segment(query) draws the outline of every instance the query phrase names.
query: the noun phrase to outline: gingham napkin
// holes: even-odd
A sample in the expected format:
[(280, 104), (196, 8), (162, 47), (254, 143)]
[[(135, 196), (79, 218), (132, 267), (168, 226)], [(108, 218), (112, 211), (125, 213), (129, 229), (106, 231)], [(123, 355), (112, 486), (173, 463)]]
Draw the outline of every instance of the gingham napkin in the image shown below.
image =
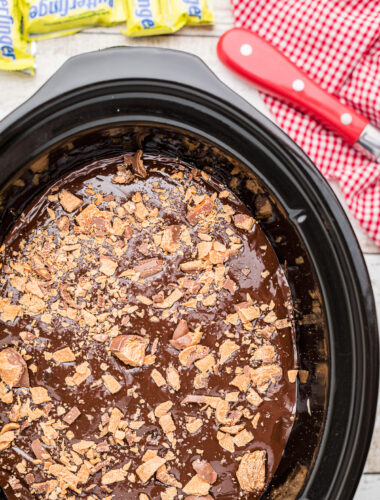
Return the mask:
[[(289, 59), (303, 70), (324, 89), (333, 94), (365, 116), (375, 125), (380, 126), (380, 0), (232, 0), (236, 22), (236, 26), (252, 30), (283, 52)], [(307, 153), (327, 179), (337, 179), (352, 213), (374, 241), (380, 246), (380, 164), (370, 161), (350, 147), (342, 140), (308, 115), (300, 112), (280, 101), (263, 94), (265, 102), (281, 127)]]

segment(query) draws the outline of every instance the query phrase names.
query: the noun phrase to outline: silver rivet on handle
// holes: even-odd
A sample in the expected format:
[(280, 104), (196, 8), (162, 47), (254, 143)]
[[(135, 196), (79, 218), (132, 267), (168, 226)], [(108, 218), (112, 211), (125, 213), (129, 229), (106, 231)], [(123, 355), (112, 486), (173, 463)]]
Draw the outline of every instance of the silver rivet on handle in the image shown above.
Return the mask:
[(251, 45), (247, 44), (242, 44), (240, 48), (240, 52), (243, 56), (247, 56), (251, 55), (253, 50)]
[(298, 92), (303, 91), (305, 87), (305, 85), (304, 81), (300, 79), (297, 79), (293, 81), (292, 86), (293, 90), (297, 91)]
[(341, 123), (345, 125), (348, 125), (352, 123), (353, 118), (351, 114), (349, 113), (343, 113), (340, 117)]

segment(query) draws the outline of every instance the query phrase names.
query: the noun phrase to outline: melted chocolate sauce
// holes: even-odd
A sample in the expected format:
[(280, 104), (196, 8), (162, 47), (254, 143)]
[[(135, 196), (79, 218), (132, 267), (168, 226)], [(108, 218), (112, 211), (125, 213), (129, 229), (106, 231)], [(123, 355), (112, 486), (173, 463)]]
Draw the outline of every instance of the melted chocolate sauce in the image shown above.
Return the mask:
[[(200, 226), (191, 226), (186, 218), (188, 207), (180, 190), (194, 186), (199, 194), (218, 195), (227, 188), (211, 178), (206, 179), (185, 165), (163, 157), (146, 155), (143, 161), (149, 175), (144, 179), (138, 177), (130, 184), (112, 184), (121, 157), (97, 161), (68, 174), (36, 198), (7, 236), (2, 263), (1, 297), (9, 297), (12, 304), (17, 304), (23, 294), (10, 284), (10, 262), (25, 262), (28, 251), (37, 238), (42, 247), (48, 241), (58, 241), (60, 232), (55, 222), (65, 215), (70, 218), (70, 236), (78, 210), (69, 215), (56, 197), (63, 187), (83, 201), (82, 208), (94, 201), (95, 193), (104, 193), (99, 210), (110, 210), (106, 196), (111, 194), (119, 207), (140, 192), (149, 211), (158, 210), (157, 223), (146, 227), (136, 226), (124, 253), (117, 257), (117, 276), (147, 258), (156, 257), (164, 261), (163, 271), (142, 280), (119, 279), (122, 296), (112, 295), (109, 290), (114, 284), (96, 282), (99, 250), (115, 259), (114, 244), (125, 244), (124, 235), (111, 243), (107, 236), (99, 237), (93, 248), (93, 258), (87, 259), (84, 250), (69, 271), (41, 286), (49, 308), (59, 300), (59, 308), (64, 307), (59, 289), (63, 283), (75, 289), (83, 277), (90, 278), (92, 286), (87, 296), (76, 301), (90, 310), (95, 302), (114, 319), (108, 323), (124, 335), (141, 335), (149, 339), (148, 356), (155, 338), (158, 342), (155, 364), (138, 367), (127, 366), (108, 350), (109, 342), (96, 342), (90, 328), (55, 313), (50, 323), (43, 322), (40, 315), (25, 314), (14, 321), (2, 324), (0, 349), (13, 346), (36, 371), (29, 370), (31, 387), (42, 386), (48, 390), (52, 404), (48, 415), (33, 421), (20, 432), (10, 447), (0, 453), (0, 483), (9, 499), (45, 498), (45, 494), (37, 494), (26, 481), (25, 474), (32, 473), (34, 484), (56, 478), (46, 473), (42, 465), (34, 465), (24, 458), (25, 472), (21, 474), (15, 467), (23, 460), (20, 449), (35, 460), (30, 444), (43, 436), (42, 422), (49, 420), (62, 421), (58, 408), (63, 407), (66, 412), (75, 406), (82, 412), (75, 422), (59, 432), (54, 445), (46, 448), (53, 459), (60, 463), (61, 448), (71, 449), (73, 444), (83, 439), (99, 443), (109, 439), (110, 450), (100, 454), (100, 461), (112, 458), (105, 471), (130, 465), (125, 480), (108, 485), (109, 490), (101, 488), (102, 470), (93, 473), (85, 485), (77, 484), (82, 493), (67, 490), (65, 497), (92, 498), (137, 499), (142, 492), (153, 500), (168, 488), (153, 477), (144, 485), (134, 473), (147, 449), (156, 450), (162, 458), (171, 449), (176, 458), (167, 462), (168, 471), (184, 486), (195, 474), (192, 462), (199, 459), (208, 461), (219, 475), (209, 492), (215, 499), (231, 500), (236, 498), (259, 499), (262, 492), (243, 492), (236, 478), (239, 460), (245, 453), (259, 449), (267, 452), (265, 484), (269, 483), (279, 463), (293, 423), (296, 401), (296, 385), (288, 381), (287, 372), (296, 366), (294, 333), (291, 327), (276, 330), (269, 340), (276, 350), (275, 361), (284, 370), (281, 379), (270, 385), (257, 409), (245, 401), (245, 392), (239, 392), (238, 401), (231, 404), (231, 409), (248, 408), (252, 417), (260, 413), (257, 428), (253, 427), (251, 419), (244, 417), (240, 420), (253, 435), (253, 440), (233, 453), (221, 448), (217, 438), (218, 426), (213, 409), (209, 418), (200, 404), (180, 404), (187, 395), (195, 394), (219, 397), (239, 390), (230, 384), (237, 368), (249, 364), (253, 369), (263, 363), (249, 361), (252, 354), (249, 343), (241, 343), (248, 334), (257, 347), (266, 342), (256, 331), (267, 326), (262, 317), (253, 321), (253, 332), (246, 331), (240, 321), (236, 326), (225, 323), (227, 314), (235, 313), (234, 305), (247, 300), (247, 293), (257, 305), (274, 303), (273, 310), (279, 320), (291, 315), (291, 297), (289, 287), (273, 250), (258, 224), (249, 232), (236, 228), (232, 222), (221, 218), (207, 231), (213, 238), (229, 247), (228, 228), (241, 240), (243, 247), (224, 264), (228, 269), (228, 277), (238, 285), (233, 296), (227, 289), (218, 289), (216, 305), (206, 306), (199, 300), (195, 309), (181, 305), (196, 294), (186, 296), (170, 309), (171, 314), (163, 318), (161, 308), (151, 314), (152, 306), (141, 303), (138, 296), (150, 298), (161, 291), (167, 296), (183, 276), (198, 280), (198, 274), (186, 275), (180, 269), (180, 263), (194, 259)], [(214, 373), (209, 376), (207, 388), (194, 389), (194, 377), (199, 372), (195, 366), (183, 367), (178, 360), (178, 352), (169, 343), (178, 322), (184, 317), (191, 331), (199, 327), (203, 333), (201, 342), (218, 359), (218, 349), (230, 331), (240, 349)], [(115, 444), (109, 434), (100, 437), (101, 418), (115, 407), (119, 408), (127, 421), (137, 420), (145, 422), (135, 433), (139, 442)], [(181, 251), (169, 254), (152, 244), (152, 234), (172, 224), (187, 226), (193, 245), (181, 244)], [(170, 400), (174, 403), (171, 412), (176, 428), (176, 446), (172, 446), (157, 421), (153, 423), (148, 416), (159, 404)], [(159, 388), (151, 378), (153, 368), (165, 376), (165, 370), (171, 363), (180, 374), (181, 388), (176, 392), (166, 384)], [(31, 398), (28, 388), (13, 388), (13, 404), (0, 403), (2, 424), (9, 422), (9, 413), (18, 398), (22, 404)], [(80, 386), (68, 386), (64, 379), (75, 374), (75, 366), (85, 361), (89, 363), (91, 374)], [(228, 198), (216, 198), (219, 211), (227, 204), (237, 213), (250, 215), (244, 205), (231, 193)], [(48, 354), (69, 346), (76, 355), (75, 362), (57, 364)], [(103, 383), (95, 384), (105, 374), (111, 374), (123, 387), (112, 395)], [(186, 429), (186, 417), (200, 418), (204, 424), (193, 436)], [(138, 306), (137, 314), (131, 312), (128, 327), (116, 310), (127, 306)], [(20, 336), (21, 331), (39, 335), (31, 341), (24, 342)], [(92, 240), (78, 237), (71, 244), (79, 243), (88, 249)], [(9, 476), (19, 479), (20, 489), (11, 490)], [(171, 177), (178, 171), (182, 172), (183, 179)], [(49, 263), (52, 258), (57, 249), (50, 248)], [(30, 407), (43, 409), (50, 404), (34, 405)], [(47, 211), (47, 206), (54, 211), (55, 221)], [(168, 194), (170, 204), (161, 202)], [(70, 440), (66, 431), (71, 431), (74, 437)], [(179, 498), (187, 497), (178, 489)]]

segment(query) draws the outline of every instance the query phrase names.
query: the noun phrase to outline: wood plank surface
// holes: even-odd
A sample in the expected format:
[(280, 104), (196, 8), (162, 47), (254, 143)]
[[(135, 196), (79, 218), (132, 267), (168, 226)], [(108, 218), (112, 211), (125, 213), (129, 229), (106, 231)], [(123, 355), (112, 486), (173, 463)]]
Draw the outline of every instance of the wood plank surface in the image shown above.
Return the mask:
[(380, 474), (363, 474), (357, 491), (354, 500), (379, 500), (380, 496)]
[[(190, 52), (202, 58), (218, 76), (223, 81), (248, 101), (264, 113), (269, 115), (258, 94), (249, 83), (232, 74), (218, 60), (216, 54), (216, 46), (218, 38), (223, 32), (233, 26), (233, 18), (229, 0), (214, 0), (216, 25), (211, 27), (186, 27), (175, 35), (138, 39), (128, 38), (120, 33), (120, 26), (109, 28), (93, 28), (75, 35), (38, 42), (36, 59), (37, 71), (34, 77), (18, 73), (0, 72), (0, 119), (17, 107), (40, 88), (43, 84), (68, 58), (78, 54), (114, 46), (142, 46), (165, 47)], [(380, 407), (379, 405), (375, 432), (365, 469), (355, 500), (371, 500), (380, 499)], [(380, 250), (366, 235), (348, 211), (337, 182), (330, 184), (347, 213), (364, 253), (375, 294), (378, 312), (380, 310)]]

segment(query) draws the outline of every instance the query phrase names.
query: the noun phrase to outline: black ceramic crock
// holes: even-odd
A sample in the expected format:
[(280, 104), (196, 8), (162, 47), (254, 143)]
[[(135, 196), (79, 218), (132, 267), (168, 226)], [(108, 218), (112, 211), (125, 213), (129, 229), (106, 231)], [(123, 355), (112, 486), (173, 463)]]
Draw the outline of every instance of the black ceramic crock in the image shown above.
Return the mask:
[(364, 465), (373, 429), (378, 388), (378, 335), (374, 302), (367, 270), (354, 233), (339, 203), (328, 185), (305, 154), (271, 122), (222, 83), (198, 58), (181, 52), (149, 48), (114, 48), (98, 52), (84, 54), (69, 60), (37, 93), (0, 123), (0, 165), (1, 209), (0, 234), (3, 238), (10, 226), (28, 204), (46, 185), (73, 168), (95, 159), (142, 147), (147, 152), (160, 152), (169, 156), (176, 156), (211, 173), (224, 182), (251, 208), (274, 248), (290, 284), (297, 311), (295, 320), (299, 367), (309, 371), (308, 381), (298, 385), (297, 417), (280, 465), (263, 498), (315, 500), (350, 500), (353, 496)]

